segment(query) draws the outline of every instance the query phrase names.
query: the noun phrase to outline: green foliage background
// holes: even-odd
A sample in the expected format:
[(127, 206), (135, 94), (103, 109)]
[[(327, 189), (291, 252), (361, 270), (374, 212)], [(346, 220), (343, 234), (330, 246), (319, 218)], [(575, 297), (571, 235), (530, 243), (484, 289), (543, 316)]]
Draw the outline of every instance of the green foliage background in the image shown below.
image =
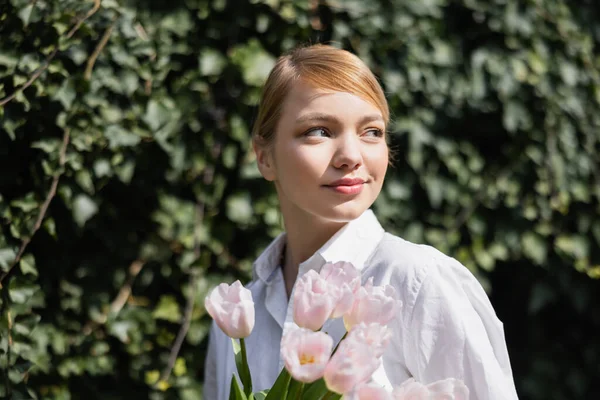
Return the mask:
[[(274, 190), (259, 177), (251, 154), (249, 133), (260, 88), (276, 57), (297, 44), (333, 41), (363, 58), (381, 79), (395, 117), (390, 129), (397, 158), (375, 210), (386, 229), (412, 241), (431, 244), (462, 261), (484, 284), (505, 327), (517, 387), (522, 399), (589, 399), (600, 393), (600, 217), (600, 56), (600, 7), (595, 0), (286, 0), (3, 0), (0, 4), (0, 256), (1, 297), (0, 314), (0, 397), (51, 399), (200, 399), (209, 320), (203, 307), (203, 297), (216, 282), (250, 278), (251, 262), (281, 229)], [(179, 352), (175, 344), (178, 333), (184, 339)]]

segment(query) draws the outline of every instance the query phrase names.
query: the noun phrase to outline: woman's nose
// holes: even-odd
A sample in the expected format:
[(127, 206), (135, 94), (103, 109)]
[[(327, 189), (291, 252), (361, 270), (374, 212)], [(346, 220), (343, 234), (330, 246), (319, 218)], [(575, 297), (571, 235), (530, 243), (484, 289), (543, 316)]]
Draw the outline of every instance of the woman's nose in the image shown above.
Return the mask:
[(334, 167), (340, 169), (348, 169), (353, 170), (359, 167), (362, 163), (362, 157), (360, 145), (360, 138), (355, 133), (340, 135), (336, 141), (336, 151), (334, 155), (333, 164)]

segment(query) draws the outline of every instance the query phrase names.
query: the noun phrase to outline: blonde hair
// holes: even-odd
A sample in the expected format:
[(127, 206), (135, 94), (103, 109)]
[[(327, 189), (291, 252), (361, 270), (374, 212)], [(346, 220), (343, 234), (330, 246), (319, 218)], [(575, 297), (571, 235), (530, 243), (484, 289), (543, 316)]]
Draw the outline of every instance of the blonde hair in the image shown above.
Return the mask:
[(319, 44), (297, 48), (287, 54), (280, 57), (271, 71), (264, 86), (259, 106), (257, 118), (253, 127), (252, 138), (262, 145), (269, 146), (274, 142), (276, 126), (282, 113), (282, 108), (286, 97), (295, 82), (301, 79), (305, 82), (321, 89), (351, 93), (372, 104), (379, 109), (387, 127), (389, 120), (389, 108), (383, 91), (375, 76), (362, 60), (350, 52), (327, 45)]

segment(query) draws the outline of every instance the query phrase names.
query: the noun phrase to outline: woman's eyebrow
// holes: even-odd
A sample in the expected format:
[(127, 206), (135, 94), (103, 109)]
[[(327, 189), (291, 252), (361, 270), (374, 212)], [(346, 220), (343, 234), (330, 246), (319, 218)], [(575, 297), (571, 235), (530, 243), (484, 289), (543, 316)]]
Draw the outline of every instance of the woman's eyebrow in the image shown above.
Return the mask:
[(371, 115), (366, 115), (362, 117), (359, 121), (359, 125), (365, 124), (370, 122), (381, 121), (379, 122), (384, 122), (383, 118), (381, 115), (377, 114), (369, 114)]
[(316, 112), (318, 113), (311, 113), (301, 116), (300, 117), (296, 119), (296, 123), (299, 124), (306, 122), (313, 121), (319, 121), (339, 123), (341, 121), (336, 117), (335, 116), (328, 114), (320, 113)]
[[(317, 113), (311, 113), (301, 116), (295, 120), (296, 124), (304, 123), (310, 121), (319, 121), (326, 122), (341, 123), (341, 120), (337, 117), (333, 115), (321, 113), (315, 112)], [(378, 114), (372, 114), (363, 116), (359, 119), (358, 124), (359, 125), (365, 124), (370, 122), (379, 121), (383, 122), (383, 117)]]

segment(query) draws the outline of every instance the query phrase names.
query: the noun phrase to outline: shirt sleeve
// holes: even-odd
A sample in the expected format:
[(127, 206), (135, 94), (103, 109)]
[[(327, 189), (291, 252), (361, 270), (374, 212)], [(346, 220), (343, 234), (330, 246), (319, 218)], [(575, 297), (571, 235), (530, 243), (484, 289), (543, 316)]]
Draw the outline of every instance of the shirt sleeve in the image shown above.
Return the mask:
[(210, 332), (208, 349), (204, 365), (204, 375), (203, 394), (203, 398), (207, 400), (217, 399), (218, 393), (217, 371), (216, 360), (217, 360), (216, 353), (217, 344), (216, 346), (215, 324), (213, 320)]
[(409, 328), (404, 347), (407, 366), (413, 376), (419, 381), (426, 383), (447, 378), (455, 378), (463, 380), (470, 392), (469, 400), (512, 400), (518, 398), (515, 388), (504, 336), (503, 325), (497, 317), (485, 292), (475, 277), (461, 264), (453, 259), (440, 263), (427, 271), (416, 294), (405, 325)]

